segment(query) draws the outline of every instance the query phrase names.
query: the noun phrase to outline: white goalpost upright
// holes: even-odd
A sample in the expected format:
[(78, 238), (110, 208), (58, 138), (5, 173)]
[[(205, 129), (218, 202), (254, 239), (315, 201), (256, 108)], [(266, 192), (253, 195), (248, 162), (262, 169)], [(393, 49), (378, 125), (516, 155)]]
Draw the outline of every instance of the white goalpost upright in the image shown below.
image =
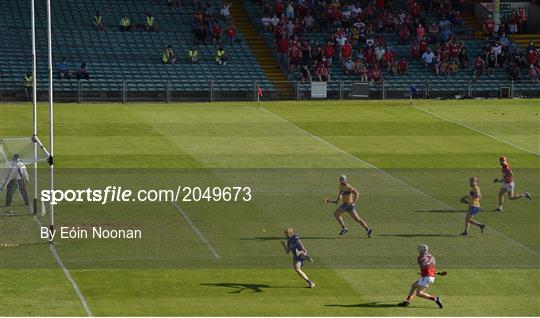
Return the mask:
[[(51, 0), (47, 0), (47, 36), (48, 58), (48, 69), (49, 93), (48, 91), (49, 99), (49, 120), (50, 134), (49, 151), (50, 155), (48, 160), (50, 167), (50, 186), (51, 194), (54, 189), (54, 115), (53, 92), (53, 80), (52, 47), (52, 39), (51, 6)], [(50, 229), (52, 233), (54, 226), (54, 204), (50, 202)]]

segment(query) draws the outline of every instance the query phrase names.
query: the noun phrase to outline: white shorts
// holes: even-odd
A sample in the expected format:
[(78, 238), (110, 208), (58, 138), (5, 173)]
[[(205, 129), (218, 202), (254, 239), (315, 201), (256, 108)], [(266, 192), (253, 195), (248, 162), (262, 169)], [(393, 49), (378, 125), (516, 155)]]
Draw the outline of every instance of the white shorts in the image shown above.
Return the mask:
[(423, 287), (425, 288), (429, 287), (429, 285), (434, 283), (435, 279), (435, 277), (430, 276), (426, 276), (424, 277), (420, 277), (422, 278), (418, 279), (417, 284), (419, 287)]
[(514, 181), (509, 183), (503, 183), (503, 187), (507, 192), (514, 191), (515, 185)]

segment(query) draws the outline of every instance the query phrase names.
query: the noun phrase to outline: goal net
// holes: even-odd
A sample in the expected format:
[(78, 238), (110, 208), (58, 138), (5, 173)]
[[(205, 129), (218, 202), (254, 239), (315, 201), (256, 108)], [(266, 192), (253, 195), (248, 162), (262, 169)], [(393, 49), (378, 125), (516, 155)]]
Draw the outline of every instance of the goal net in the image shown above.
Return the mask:
[(35, 174), (34, 169), (41, 162), (47, 161), (49, 154), (38, 138), (26, 137), (0, 137), (0, 190), (0, 242), (0, 246), (9, 247), (30, 244), (38, 244), (43, 242), (39, 235), (39, 229), (31, 216), (36, 212), (41, 213), (41, 205), (37, 197), (39, 193), (37, 176), (40, 174)]
[(35, 165), (48, 159), (49, 155), (46, 149), (37, 138), (25, 137), (5, 137), (0, 139), (0, 190), (0, 207), (2, 215), (16, 215), (34, 213), (34, 199), (37, 199), (35, 191), (35, 186), (37, 182), (33, 169)]

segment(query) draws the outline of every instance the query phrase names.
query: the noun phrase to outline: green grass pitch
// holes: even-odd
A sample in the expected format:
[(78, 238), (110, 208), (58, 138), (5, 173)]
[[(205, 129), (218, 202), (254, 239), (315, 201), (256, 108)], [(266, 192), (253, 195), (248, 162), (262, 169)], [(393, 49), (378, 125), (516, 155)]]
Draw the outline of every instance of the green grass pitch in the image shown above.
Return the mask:
[[(253, 190), (252, 202), (178, 202), (179, 209), (169, 203), (64, 203), (57, 205), (56, 225), (134, 227), (144, 230), (142, 240), (56, 240), (56, 248), (94, 315), (339, 316), (540, 316), (540, 160), (540, 100), (415, 101), (412, 107), (408, 101), (380, 101), (268, 102), (260, 109), (253, 103), (148, 104), (56, 104), (55, 147), (56, 187), (62, 189), (118, 185), (134, 189), (174, 188), (178, 185), (195, 186), (250, 186)], [(0, 219), (1, 230), (24, 233), (20, 238), (33, 244), (0, 247), (0, 315), (86, 315), (80, 300), (46, 245), (36, 238), (37, 226), (30, 216)], [(427, 290), (442, 297), (446, 308), (441, 310), (426, 300), (416, 298), (409, 309), (394, 306), (405, 298), (409, 285), (417, 278), (416, 245), (427, 243), (438, 262), (438, 268), (450, 272)], [(373, 239), (367, 239), (362, 229), (345, 216), (350, 233), (339, 238), (339, 227), (332, 215), (335, 205), (321, 205), (323, 195), (336, 196), (338, 176), (345, 173), (360, 192), (358, 211), (375, 230)], [(317, 286), (310, 290), (292, 270), (290, 256), (284, 254), (279, 242), (284, 228), (295, 227), (316, 262), (303, 266)], [(463, 229), (464, 209), (458, 198), (468, 193), (468, 176), (479, 176), (485, 210), (477, 218), (489, 226), (483, 235), (474, 227), (469, 238), (457, 236)], [(515, 171), (517, 192), (529, 191), (536, 199), (506, 202), (504, 213), (491, 212), (497, 205), (498, 185), (490, 182), (501, 174), (497, 158), (507, 156)], [(0, 136), (31, 136), (32, 117), (30, 104), (0, 104)], [(40, 138), (47, 141), (47, 105), (39, 104)], [(47, 225), (49, 215), (39, 218)]]

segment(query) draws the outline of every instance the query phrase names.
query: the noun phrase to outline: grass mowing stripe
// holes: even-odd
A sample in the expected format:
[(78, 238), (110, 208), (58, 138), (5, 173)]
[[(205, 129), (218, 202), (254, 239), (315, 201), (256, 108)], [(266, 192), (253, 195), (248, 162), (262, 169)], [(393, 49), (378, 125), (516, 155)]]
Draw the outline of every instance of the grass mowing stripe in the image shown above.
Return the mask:
[[(442, 205), (454, 211), (459, 212), (459, 210), (452, 206), (432, 196), (418, 188), (393, 175), (382, 169), (346, 151), (327, 141), (296, 125), (285, 118), (278, 115), (261, 106), (261, 110), (283, 122), (299, 130), (321, 142), (342, 153), (353, 159), (354, 159), (374, 169), (408, 187), (413, 191)], [(540, 254), (522, 243), (505, 235), (494, 228), (489, 226), (486, 226), (499, 236), (537, 256), (540, 256)]]
[[(92, 317), (93, 315), (83, 294), (69, 271), (62, 261), (53, 242), (48, 246), (52, 254), (68, 280), (71, 284), (81, 303), (84, 309), (87, 316)], [(39, 219), (34, 215), (34, 219), (39, 226), (43, 228), (43, 225)]]
[(213, 255), (215, 259), (221, 259), (221, 257), (211, 244), (208, 242), (204, 236), (200, 231), (194, 224), (186, 213), (180, 207), (176, 202), (171, 202), (171, 204), (181, 215), (190, 226), (199, 238), (208, 248)]
[(500, 137), (498, 137), (480, 130), (472, 127), (463, 123), (449, 119), (443, 116), (422, 108), (414, 105), (414, 108), (423, 112), (431, 115), (445, 121), (455, 124), (476, 132), (484, 135), (491, 138), (504, 143), (517, 149), (527, 152), (536, 156), (540, 156), (540, 153), (522, 147)]

